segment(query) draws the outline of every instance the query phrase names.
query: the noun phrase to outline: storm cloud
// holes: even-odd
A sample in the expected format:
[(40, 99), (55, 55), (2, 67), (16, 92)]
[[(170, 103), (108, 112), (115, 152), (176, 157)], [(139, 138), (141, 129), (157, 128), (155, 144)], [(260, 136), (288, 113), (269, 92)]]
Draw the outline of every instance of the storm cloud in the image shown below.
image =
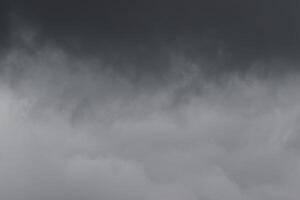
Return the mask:
[(0, 199), (9, 200), (170, 200), (299, 200), (300, 168), (300, 124), (300, 95), (298, 91), (300, 86), (299, 63), (297, 57), (299, 49), (298, 1), (260, 0), (196, 1), (192, 0), (180, 1), (160, 0), (120, 1), (64, 0), (58, 1), (15, 0), (1, 2), (0, 13), (1, 38), (0, 65)]
[[(195, 62), (200, 62), (199, 58), (218, 63), (218, 67), (206, 70), (221, 73), (229, 71), (247, 70), (253, 61), (260, 60), (268, 62), (273, 59), (280, 59), (291, 62), (297, 62), (300, 45), (299, 40), (299, 0), (256, 0), (252, 1), (242, 0), (172, 0), (131, 0), (127, 1), (115, 0), (90, 0), (84, 1), (77, 0), (45, 1), (31, 0), (27, 1), (15, 0), (13, 1), (4, 1), (3, 21), (23, 24), (28, 23), (39, 31), (38, 43), (49, 41), (55, 43), (79, 56), (100, 56), (108, 62), (124, 64), (117, 70), (126, 71), (129, 64), (135, 66), (135, 70), (141, 72), (145, 70), (149, 73), (154, 71), (158, 74), (164, 69), (168, 68), (165, 54), (171, 49), (182, 51)], [(9, 26), (2, 25), (4, 33)]]

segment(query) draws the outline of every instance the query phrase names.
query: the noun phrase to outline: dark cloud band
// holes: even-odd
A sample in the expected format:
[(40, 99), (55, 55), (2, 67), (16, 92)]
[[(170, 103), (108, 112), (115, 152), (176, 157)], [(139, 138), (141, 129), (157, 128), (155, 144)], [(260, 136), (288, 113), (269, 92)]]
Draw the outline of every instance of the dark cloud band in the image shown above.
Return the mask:
[(177, 0), (173, 1), (169, 0), (84, 0), (59, 0), (45, 1), (33, 0), (15, 0), (6, 2), (6, 6), (2, 10), (0, 24), (2, 28), (1, 37), (5, 38), (8, 34), (9, 14), (13, 12), (37, 29), (40, 35), (39, 41), (50, 41), (81, 55), (101, 55), (108, 60), (119, 63), (135, 63), (135, 65), (152, 66), (151, 68), (162, 68), (166, 63), (162, 48), (169, 48), (181, 51), (188, 57), (195, 60), (204, 57), (212, 61), (221, 60), (222, 64), (232, 66), (225, 69), (232, 69), (234, 65), (242, 66), (241, 62), (251, 62), (258, 59), (266, 60), (273, 57), (284, 58), (290, 60), (297, 59), (297, 55), (300, 49), (299, 14), (299, 3), (295, 0), (255, 0), (251, 1), (245, 0)]

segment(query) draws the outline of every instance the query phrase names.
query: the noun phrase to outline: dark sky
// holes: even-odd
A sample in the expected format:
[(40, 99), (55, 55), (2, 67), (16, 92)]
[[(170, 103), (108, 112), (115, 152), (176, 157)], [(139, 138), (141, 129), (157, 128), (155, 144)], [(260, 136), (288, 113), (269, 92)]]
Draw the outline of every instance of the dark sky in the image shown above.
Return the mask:
[(299, 14), (299, 1), (294, 0), (167, 0), (29, 0), (6, 1), (2, 7), (0, 20), (2, 41), (8, 41), (4, 38), (9, 36), (10, 16), (14, 13), (25, 22), (31, 25), (39, 31), (39, 42), (49, 41), (80, 55), (102, 55), (109, 60), (119, 60), (115, 62), (131, 62), (146, 66), (153, 66), (160, 63), (156, 68), (161, 68), (165, 63), (165, 49), (175, 49), (183, 52), (187, 56), (195, 60), (199, 57), (214, 61), (225, 58), (228, 68), (242, 68), (240, 67), (233, 67), (236, 63), (247, 62), (258, 60), (267, 60), (274, 57), (291, 61), (296, 60), (300, 49)]
[(0, 0), (0, 200), (300, 200), (300, 72), (299, 68), (300, 38), (300, 0)]

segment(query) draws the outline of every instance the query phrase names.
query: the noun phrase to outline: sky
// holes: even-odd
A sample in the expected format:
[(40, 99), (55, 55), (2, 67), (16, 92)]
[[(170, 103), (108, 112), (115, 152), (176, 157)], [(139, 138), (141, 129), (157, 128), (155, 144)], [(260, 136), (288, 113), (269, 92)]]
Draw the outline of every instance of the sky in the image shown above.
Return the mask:
[(2, 0), (0, 4), (0, 199), (9, 200), (213, 200), (299, 200), (300, 170), (300, 102), (300, 77), (298, 56), (300, 48), (299, 1), (293, 0), (145, 0), (26, 0)]

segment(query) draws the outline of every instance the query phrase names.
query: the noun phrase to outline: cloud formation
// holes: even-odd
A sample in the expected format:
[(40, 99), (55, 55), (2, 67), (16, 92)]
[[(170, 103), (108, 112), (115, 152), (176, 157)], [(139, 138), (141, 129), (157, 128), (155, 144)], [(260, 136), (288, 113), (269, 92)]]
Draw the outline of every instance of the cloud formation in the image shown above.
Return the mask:
[(300, 195), (298, 187), (300, 183), (299, 153), (300, 147), (299, 124), (300, 110), (298, 89), (300, 85), (298, 53), (300, 48), (299, 37), (299, 2), (292, 0), (240, 0), (202, 0), (172, 0), (135, 1), (107, 0), (96, 1), (60, 0), (45, 1), (29, 0), (0, 1), (0, 199), (9, 200), (166, 200), (297, 200)]
[(184, 57), (177, 55), (166, 83), (157, 88), (151, 81), (138, 85), (127, 77), (103, 66), (101, 60), (79, 59), (54, 46), (46, 46), (31, 52), (18, 46), (13, 48), (1, 59), (0, 122), (0, 198), (8, 200), (70, 199), (141, 200), (196, 200), (200, 199), (215, 200), (260, 200), (279, 199), (296, 200), (299, 196), (299, 122), (299, 75), (290, 73), (285, 76), (262, 78), (255, 72), (241, 75), (232, 73), (216, 81), (205, 76), (198, 66)]
[(67, 50), (77, 54), (77, 56), (97, 56), (101, 55), (110, 62), (126, 63), (121, 69), (126, 71), (128, 61), (142, 71), (161, 70), (165, 65), (164, 48), (173, 48), (184, 51), (186, 55), (195, 60), (200, 56), (210, 60), (221, 59), (224, 66), (217, 69), (222, 72), (233, 69), (238, 70), (248, 69), (248, 66), (242, 64), (258, 60), (267, 60), (271, 58), (279, 58), (291, 61), (297, 60), (300, 47), (299, 36), (299, 2), (295, 0), (214, 0), (136, 0), (88, 0), (84, 1), (76, 0), (54, 0), (50, 1), (26, 0), (4, 0), (0, 16), (1, 35), (4, 41), (10, 40), (11, 23), (29, 23), (39, 31), (39, 43), (52, 42)]

